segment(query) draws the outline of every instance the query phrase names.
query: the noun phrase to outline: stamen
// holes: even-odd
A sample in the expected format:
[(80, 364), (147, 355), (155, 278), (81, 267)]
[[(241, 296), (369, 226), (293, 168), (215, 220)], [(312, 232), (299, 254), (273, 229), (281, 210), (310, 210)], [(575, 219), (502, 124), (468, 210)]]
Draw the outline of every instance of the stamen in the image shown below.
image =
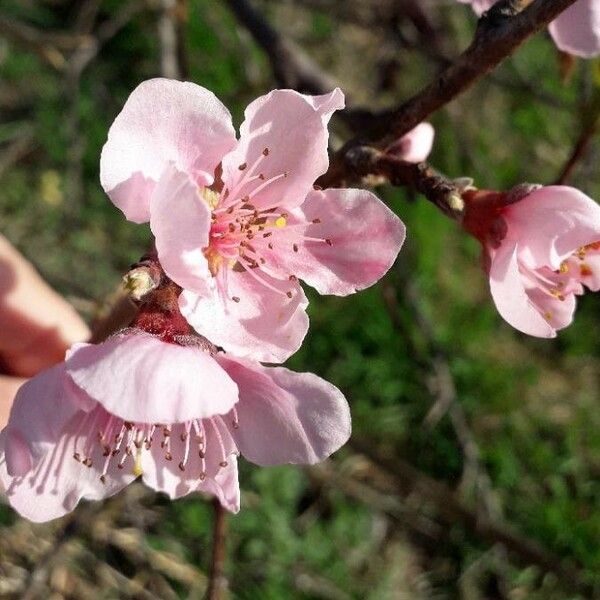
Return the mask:
[(209, 419), (209, 421), (213, 428), (218, 441), (219, 446), (221, 451), (221, 456), (222, 460), (220, 461), (219, 465), (224, 468), (228, 465), (226, 452), (221, 433), (213, 418)]
[(269, 289), (274, 292), (281, 295), (285, 295), (285, 292), (275, 287), (258, 275), (256, 268), (245, 268), (245, 272), (252, 276), (255, 279)]
[(189, 455), (190, 443), (190, 435), (191, 423), (189, 422), (185, 424), (185, 429), (181, 436), (185, 442), (184, 453), (182, 461), (179, 464), (179, 468), (181, 471), (185, 471), (185, 466), (187, 463)]

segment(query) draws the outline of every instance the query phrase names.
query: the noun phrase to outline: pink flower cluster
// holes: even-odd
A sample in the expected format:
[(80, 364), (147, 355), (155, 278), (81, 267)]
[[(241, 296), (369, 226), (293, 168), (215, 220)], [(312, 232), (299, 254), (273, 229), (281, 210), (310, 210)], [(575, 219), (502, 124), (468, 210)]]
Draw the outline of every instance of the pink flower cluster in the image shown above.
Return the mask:
[[(140, 310), (132, 325), (101, 344), (75, 344), (64, 362), (34, 377), (19, 390), (6, 428), (0, 434), (0, 481), (12, 506), (31, 520), (44, 521), (72, 511), (81, 498), (99, 499), (115, 493), (140, 475), (146, 484), (175, 498), (196, 491), (215, 496), (227, 510), (238, 511), (240, 503), (237, 455), (261, 465), (317, 462), (327, 457), (347, 441), (351, 428), (349, 407), (341, 391), (317, 376), (259, 364), (283, 362), (300, 347), (308, 328), (307, 299), (299, 282), (303, 280), (322, 294), (344, 296), (372, 285), (388, 271), (404, 242), (405, 228), (399, 218), (369, 191), (354, 189), (320, 189), (313, 184), (328, 168), (328, 123), (333, 112), (343, 107), (344, 97), (338, 89), (324, 96), (307, 96), (288, 90), (276, 90), (249, 104), (237, 140), (228, 111), (210, 91), (193, 84), (155, 78), (135, 89), (111, 127), (101, 160), (101, 182), (111, 199), (131, 222), (149, 222), (157, 252), (130, 273), (129, 283)], [(504, 319), (518, 329), (533, 336), (552, 337), (572, 321), (578, 294), (600, 288), (600, 207), (581, 192), (565, 186), (523, 186), (507, 193), (470, 189), (464, 191), (463, 227), (481, 242), (493, 300)], [(423, 162), (432, 147), (433, 127), (423, 123), (386, 150), (407, 161)]]
[[(591, 58), (600, 55), (600, 3), (596, 0), (578, 0), (559, 15), (548, 27), (550, 33), (557, 47), (564, 52), (586, 58)], [(480, 15), (494, 5), (497, 0), (457, 0), (460, 2), (472, 5), (474, 11)]]
[[(114, 203), (131, 222), (149, 222), (155, 238), (159, 279), (140, 294), (140, 314), (130, 328), (97, 345), (74, 345), (64, 363), (38, 375), (19, 389), (7, 427), (0, 433), (0, 480), (12, 505), (30, 520), (45, 521), (71, 511), (81, 498), (98, 499), (115, 493), (140, 475), (148, 486), (177, 498), (195, 490), (216, 496), (227, 510), (238, 511), (240, 502), (236, 463), (238, 452), (257, 464), (312, 463), (323, 459), (343, 445), (350, 435), (349, 406), (340, 391), (315, 375), (261, 366), (259, 362), (281, 363), (298, 349), (308, 329), (307, 299), (298, 281), (303, 280), (322, 294), (348, 295), (374, 284), (391, 267), (406, 237), (403, 222), (370, 192), (357, 189), (318, 189), (313, 182), (328, 169), (328, 123), (333, 112), (345, 104), (339, 88), (324, 96), (306, 96), (290, 90), (276, 90), (249, 104), (237, 140), (229, 112), (210, 91), (191, 83), (159, 79), (144, 82), (133, 92), (111, 128), (101, 156), (101, 183)], [(429, 130), (423, 145), (420, 133), (410, 132), (399, 151), (408, 160), (421, 159), (433, 136)]]

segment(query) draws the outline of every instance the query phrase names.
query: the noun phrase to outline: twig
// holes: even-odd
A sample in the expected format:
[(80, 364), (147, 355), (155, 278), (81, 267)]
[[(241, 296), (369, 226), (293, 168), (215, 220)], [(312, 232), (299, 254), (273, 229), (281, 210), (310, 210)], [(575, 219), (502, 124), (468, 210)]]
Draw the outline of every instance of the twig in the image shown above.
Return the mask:
[(255, 40), (265, 51), (271, 63), (275, 78), (279, 85), (314, 94), (320, 94), (328, 92), (336, 87), (336, 81), (325, 73), (296, 45), (280, 36), (247, 0), (226, 0), (227, 4), (238, 20), (252, 35)]
[(542, 547), (538, 542), (518, 533), (508, 525), (496, 523), (480, 513), (469, 508), (452, 489), (423, 473), (396, 456), (389, 457), (364, 440), (354, 436), (349, 443), (351, 447), (368, 458), (395, 478), (400, 488), (416, 494), (425, 502), (431, 503), (444, 521), (451, 526), (458, 522), (479, 537), (491, 544), (501, 544), (524, 563), (536, 565), (545, 572), (554, 573), (566, 585), (587, 597), (593, 595), (592, 587), (585, 580), (579, 568), (567, 564), (558, 556)]
[(182, 45), (181, 34), (181, 28), (178, 17), (178, 8), (179, 0), (160, 0), (161, 10), (159, 14), (158, 25), (158, 35), (160, 43), (160, 61), (161, 65), (160, 72), (165, 77), (173, 79), (183, 79), (184, 75), (182, 66), (180, 62), (182, 55), (181, 49)]
[(429, 85), (397, 108), (376, 117), (371, 127), (351, 140), (334, 156), (329, 171), (318, 184), (329, 187), (344, 180), (347, 170), (347, 156), (352, 149), (367, 142), (384, 149), (408, 132), (434, 112), (451, 101), (492, 70), (532, 35), (541, 29), (572, 4), (576, 0), (536, 0), (524, 9), (524, 0), (502, 0), (481, 17), (472, 44)]
[(76, 49), (88, 36), (80, 36), (69, 33), (59, 32), (48, 33), (40, 31), (34, 27), (20, 23), (12, 18), (0, 14), (0, 35), (12, 41), (21, 45), (27, 49), (32, 50), (53, 67), (60, 70), (65, 66), (66, 62), (64, 52)]
[(596, 115), (592, 122), (583, 124), (578, 138), (575, 143), (572, 151), (555, 183), (557, 185), (563, 185), (570, 179), (577, 165), (584, 157), (592, 140), (596, 133), (600, 122), (600, 116)]
[[(412, 163), (406, 162), (392, 154), (385, 153), (373, 147), (359, 145), (348, 150), (345, 157), (344, 181), (348, 183), (370, 175), (384, 176), (393, 186), (408, 186), (422, 194), (450, 218), (457, 220), (461, 220), (464, 203), (462, 193), (471, 181), (465, 180), (451, 180), (435, 170), (426, 163)], [(330, 171), (318, 181), (325, 188), (332, 181)]]
[(226, 513), (219, 500), (215, 497), (212, 502), (214, 511), (213, 534), (213, 543), (208, 588), (205, 596), (206, 600), (223, 600), (228, 586), (228, 583), (224, 571), (226, 555)]
[(31, 152), (35, 145), (35, 136), (33, 126), (27, 125), (21, 129), (18, 135), (9, 143), (0, 156), (0, 178), (16, 163)]

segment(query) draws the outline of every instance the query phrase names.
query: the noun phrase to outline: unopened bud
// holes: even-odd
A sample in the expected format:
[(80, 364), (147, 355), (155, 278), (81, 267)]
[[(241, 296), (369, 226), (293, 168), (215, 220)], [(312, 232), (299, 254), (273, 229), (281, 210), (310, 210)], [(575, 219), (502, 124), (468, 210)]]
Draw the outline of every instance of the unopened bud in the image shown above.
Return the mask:
[(123, 286), (131, 298), (137, 301), (141, 300), (144, 296), (158, 287), (159, 281), (157, 277), (156, 278), (148, 267), (143, 266), (141, 267), (137, 267), (129, 271), (123, 278)]

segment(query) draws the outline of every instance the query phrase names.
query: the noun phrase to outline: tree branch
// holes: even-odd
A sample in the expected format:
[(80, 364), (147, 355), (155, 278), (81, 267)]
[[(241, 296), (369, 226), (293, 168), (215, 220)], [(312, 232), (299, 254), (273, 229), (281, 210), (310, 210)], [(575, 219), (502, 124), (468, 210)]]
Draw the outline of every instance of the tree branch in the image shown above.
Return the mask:
[(468, 48), (431, 83), (418, 93), (398, 107), (376, 117), (370, 127), (348, 142), (334, 157), (328, 172), (319, 183), (326, 188), (344, 180), (347, 168), (346, 162), (349, 151), (356, 146), (370, 143), (380, 148), (385, 148), (408, 132), (434, 112), (451, 101), (492, 70), (530, 37), (545, 26), (576, 0), (536, 0), (525, 8), (526, 0), (503, 0), (492, 7), (479, 21), (473, 41)]

